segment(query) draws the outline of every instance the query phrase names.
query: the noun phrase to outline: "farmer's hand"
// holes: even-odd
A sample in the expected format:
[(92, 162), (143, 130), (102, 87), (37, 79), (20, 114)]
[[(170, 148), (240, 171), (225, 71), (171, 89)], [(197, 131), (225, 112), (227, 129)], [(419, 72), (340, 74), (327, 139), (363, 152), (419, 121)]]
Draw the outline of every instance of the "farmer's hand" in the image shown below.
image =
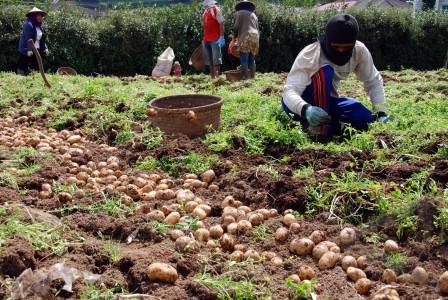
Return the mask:
[(48, 48), (44, 50), (44, 52), (45, 56), (49, 56), (49, 52)]
[(33, 51), (27, 51), (27, 56), (30, 57), (33, 55)]
[(305, 117), (311, 127), (314, 127), (328, 123), (331, 121), (331, 118), (326, 111), (319, 107), (315, 106), (310, 106), (306, 109), (305, 113)]
[(218, 42), (216, 42), (218, 46), (223, 47), (225, 46), (225, 41), (224, 36), (220, 36), (220, 38), (216, 41)]

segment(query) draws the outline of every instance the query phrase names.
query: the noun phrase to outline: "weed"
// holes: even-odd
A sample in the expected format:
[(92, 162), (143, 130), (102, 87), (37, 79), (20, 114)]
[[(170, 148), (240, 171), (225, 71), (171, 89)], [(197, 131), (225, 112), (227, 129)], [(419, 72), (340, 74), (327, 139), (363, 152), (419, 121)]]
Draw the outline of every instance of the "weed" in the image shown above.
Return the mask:
[(286, 282), (286, 286), (292, 290), (292, 292), (294, 299), (298, 299), (302, 300), (307, 299), (313, 299), (316, 294), (315, 291), (315, 286), (317, 283), (316, 279), (308, 280), (301, 281), (300, 283), (295, 283), (291, 278), (288, 278), (284, 281)]
[(1, 172), (0, 173), (0, 185), (4, 186), (9, 187), (15, 190), (19, 190), (19, 188), (16, 176), (9, 172), (5, 171)]
[(122, 255), (121, 257), (120, 243), (110, 240), (109, 240), (105, 242), (104, 247), (104, 251), (106, 256), (109, 257), (112, 262), (115, 262), (121, 259)]
[(211, 165), (218, 162), (218, 157), (215, 155), (205, 155), (192, 152), (187, 155), (174, 157), (174, 158), (167, 157), (163, 157), (158, 160), (158, 166), (163, 170), (173, 176), (176, 177), (183, 173), (188, 173), (199, 174), (209, 169), (210, 169)]
[(403, 272), (405, 266), (409, 258), (405, 255), (400, 253), (390, 253), (392, 254), (388, 254), (385, 258), (385, 266), (399, 272)]
[(270, 164), (264, 164), (266, 165), (262, 165), (258, 166), (258, 169), (264, 172), (269, 174), (272, 178), (277, 180), (281, 178), (279, 171), (274, 168), (275, 167)]
[(135, 167), (138, 169), (143, 170), (152, 170), (156, 168), (157, 168), (157, 161), (154, 157), (150, 156), (149, 157), (143, 158), (139, 158), (136, 163)]
[(114, 197), (107, 197), (102, 201), (94, 203), (90, 205), (75, 205), (59, 208), (52, 211), (52, 213), (58, 213), (63, 215), (72, 213), (78, 211), (82, 211), (94, 214), (104, 213), (116, 217), (123, 218), (133, 213), (135, 209), (135, 204), (129, 206), (123, 203), (119, 197), (112, 196)]
[(311, 165), (307, 165), (309, 166), (305, 166), (299, 169), (294, 171), (293, 173), (293, 177), (296, 178), (301, 179), (305, 179), (311, 176), (314, 172), (314, 167)]
[(159, 235), (166, 235), (171, 227), (172, 226), (166, 223), (161, 221), (156, 221), (158, 222), (153, 222), (151, 226), (153, 232)]
[(116, 299), (116, 294), (127, 293), (127, 290), (122, 287), (118, 284), (110, 288), (106, 288), (103, 286), (99, 288), (97, 287), (93, 284), (88, 284), (87, 288), (80, 293), (80, 298), (83, 300), (111, 300)]
[(261, 225), (253, 227), (251, 231), (251, 233), (252, 237), (255, 242), (259, 242), (267, 239), (270, 234), (272, 233), (270, 229), (264, 224), (261, 224)]

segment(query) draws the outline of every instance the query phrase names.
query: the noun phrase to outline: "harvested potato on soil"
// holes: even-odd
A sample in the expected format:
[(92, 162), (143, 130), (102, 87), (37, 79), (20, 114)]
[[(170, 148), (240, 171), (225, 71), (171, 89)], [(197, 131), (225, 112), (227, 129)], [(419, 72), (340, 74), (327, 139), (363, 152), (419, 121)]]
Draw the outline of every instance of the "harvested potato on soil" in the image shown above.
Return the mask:
[(417, 267), (412, 271), (411, 276), (411, 281), (416, 284), (421, 285), (425, 285), (427, 282), (428, 278), (428, 274), (424, 268), (420, 267)]
[(257, 226), (262, 224), (264, 220), (264, 219), (263, 215), (259, 213), (254, 213), (256, 214), (252, 214), (249, 218), (249, 222), (253, 225), (251, 226)]
[(363, 269), (367, 268), (368, 260), (366, 256), (361, 256), (359, 257), (358, 257), (356, 261), (358, 266), (358, 268)]
[(301, 280), (300, 278), (297, 274), (293, 274), (288, 277), (293, 281), (293, 282), (298, 284), (299, 282), (300, 284)]
[(170, 238), (174, 241), (175, 241), (179, 238), (185, 235), (183, 231), (177, 229), (173, 229), (169, 231)]
[(292, 223), (289, 227), (289, 229), (291, 232), (296, 234), (300, 232), (300, 224), (298, 223)]
[(309, 237), (316, 245), (325, 240), (325, 232), (318, 230), (314, 231), (313, 231)]
[(349, 279), (355, 282), (362, 278), (367, 278), (366, 274), (360, 269), (353, 267), (348, 267), (347, 270), (347, 275)]
[(195, 233), (195, 236), (196, 240), (201, 241), (208, 241), (210, 237), (210, 233), (207, 229), (203, 228), (199, 228)]
[(209, 232), (210, 230), (210, 237), (213, 238), (220, 238), (224, 233), (224, 231), (221, 225), (213, 225), (215, 226), (211, 226)]
[(177, 224), (181, 218), (180, 213), (176, 212), (172, 212), (170, 213), (169, 213), (167, 217), (166, 217), (164, 221), (168, 224), (173, 225)]
[(275, 235), (275, 239), (282, 242), (287, 240), (288, 238), (289, 233), (288, 229), (284, 227), (281, 227), (277, 229)]
[(283, 218), (283, 224), (287, 226), (288, 228), (292, 223), (296, 223), (297, 222), (295, 216), (291, 214), (286, 214)]
[(279, 257), (274, 257), (269, 261), (275, 266), (282, 266), (283, 264), (283, 259)]
[(229, 259), (236, 262), (240, 262), (243, 261), (244, 257), (244, 253), (242, 251), (236, 250), (230, 254)]
[(329, 251), (324, 254), (323, 255), (319, 260), (319, 261), (318, 265), (320, 270), (324, 270), (333, 268), (336, 264), (339, 258), (339, 254)]
[(191, 238), (187, 236), (181, 236), (175, 241), (175, 245), (176, 249), (180, 252), (188, 252), (196, 249), (196, 241), (195, 241)]
[(238, 231), (244, 233), (245, 233), (251, 230), (252, 229), (252, 225), (249, 221), (245, 220), (242, 220), (238, 222)]
[(207, 183), (209, 183), (213, 181), (214, 180), (216, 176), (214, 171), (212, 170), (208, 170), (201, 174), (201, 180)]
[(234, 239), (232, 236), (232, 235), (225, 233), (227, 234), (222, 234), (224, 235), (220, 238), (220, 242), (221, 248), (225, 251), (233, 251), (235, 243)]
[(163, 263), (152, 263), (148, 268), (148, 278), (152, 281), (162, 282), (169, 283), (174, 283), (177, 279), (178, 277), (177, 270), (173, 267), (167, 264)]
[(440, 292), (444, 294), (447, 294), (448, 292), (448, 271), (445, 271), (440, 277), (438, 281), (438, 287)]
[(397, 243), (395, 241), (391, 240), (387, 240), (384, 244), (384, 249), (385, 253), (394, 253), (399, 251), (399, 247)]
[(310, 266), (302, 265), (304, 266), (300, 266), (299, 269), (298, 274), (301, 280), (310, 280), (316, 277), (316, 274), (314, 270)]
[(320, 259), (323, 255), (329, 251), (328, 247), (324, 244), (320, 243), (313, 248), (312, 253), (313, 257), (317, 259)]
[(354, 244), (356, 240), (356, 233), (354, 229), (352, 228), (345, 228), (341, 231), (340, 236), (340, 240), (342, 245), (346, 246)]
[(372, 287), (373, 286), (373, 282), (370, 280), (366, 278), (362, 278), (358, 280), (357, 280), (354, 286), (358, 293), (363, 295), (368, 293)]
[(390, 269), (385, 269), (382, 276), (382, 282), (389, 284), (397, 281), (397, 276), (394, 270)]
[(304, 256), (305, 255), (311, 254), (314, 247), (314, 242), (311, 240), (307, 238), (303, 238), (299, 240), (295, 239), (290, 243), (290, 247), (289, 248), (291, 252), (300, 255)]
[(411, 281), (411, 274), (405, 273), (406, 274), (402, 274), (397, 277), (397, 282), (403, 284), (412, 282)]
[(261, 257), (257, 251), (249, 249), (244, 254), (244, 259), (251, 259), (255, 262), (257, 262), (261, 260)]
[(398, 293), (395, 289), (391, 288), (384, 288), (386, 289), (382, 289), (373, 296), (370, 300), (400, 300), (399, 294)]
[(346, 270), (350, 267), (354, 267), (356, 268), (358, 267), (357, 260), (352, 256), (346, 256), (342, 258), (341, 265), (344, 271), (348, 271)]

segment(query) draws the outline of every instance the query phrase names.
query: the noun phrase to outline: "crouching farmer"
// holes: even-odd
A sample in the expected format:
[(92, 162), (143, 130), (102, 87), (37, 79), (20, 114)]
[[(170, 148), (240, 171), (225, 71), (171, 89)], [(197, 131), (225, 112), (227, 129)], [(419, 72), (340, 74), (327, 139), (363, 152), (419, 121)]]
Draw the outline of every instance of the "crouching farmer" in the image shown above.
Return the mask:
[[(282, 102), (283, 109), (293, 120), (301, 122), (311, 135), (325, 137), (341, 133), (341, 122), (346, 123), (359, 130), (367, 130), (369, 124), (377, 120), (384, 122), (388, 120), (386, 113), (386, 104), (382, 77), (374, 65), (370, 52), (365, 45), (357, 40), (359, 30), (357, 21), (353, 16), (346, 14), (338, 14), (330, 19), (326, 26), (325, 35), (320, 37), (318, 41), (304, 48), (298, 55), (286, 80)], [(373, 107), (373, 112), (355, 99), (338, 96), (337, 89), (339, 82), (347, 77), (353, 71), (359, 80), (363, 82)]]

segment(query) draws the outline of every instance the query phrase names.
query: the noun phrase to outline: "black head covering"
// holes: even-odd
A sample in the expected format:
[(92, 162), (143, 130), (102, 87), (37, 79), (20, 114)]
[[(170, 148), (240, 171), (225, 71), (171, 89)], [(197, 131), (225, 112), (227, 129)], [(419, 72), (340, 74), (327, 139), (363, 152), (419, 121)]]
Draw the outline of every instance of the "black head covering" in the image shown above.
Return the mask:
[(355, 18), (348, 14), (338, 14), (338, 15), (331, 17), (326, 26), (325, 35), (320, 37), (319, 39), (321, 47), (326, 57), (332, 62), (338, 65), (343, 65), (347, 63), (350, 59), (352, 55), (354, 46), (349, 50), (342, 53), (337, 51), (332, 47), (331, 48), (331, 43), (337, 43), (346, 44), (351, 43), (355, 44), (359, 30), (358, 24)]

